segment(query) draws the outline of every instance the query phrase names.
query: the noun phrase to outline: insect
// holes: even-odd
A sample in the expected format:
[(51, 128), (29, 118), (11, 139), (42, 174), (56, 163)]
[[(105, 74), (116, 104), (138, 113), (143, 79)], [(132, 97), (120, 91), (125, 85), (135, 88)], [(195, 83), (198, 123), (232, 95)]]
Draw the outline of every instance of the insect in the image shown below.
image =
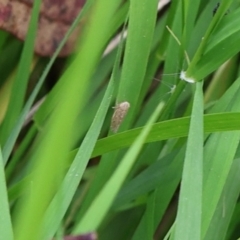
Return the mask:
[(129, 108), (130, 108), (130, 103), (126, 101), (125, 101), (118, 104), (114, 107), (113, 107), (115, 110), (112, 117), (111, 124), (111, 130), (115, 133), (117, 132), (123, 120), (127, 113)]
[(213, 17), (215, 15), (220, 5), (219, 1), (213, 10)]
[[(219, 6), (220, 8), (220, 4), (219, 1), (213, 10), (213, 17), (215, 15), (218, 10)], [(227, 15), (229, 12), (229, 10), (227, 10), (227, 12), (223, 15)]]

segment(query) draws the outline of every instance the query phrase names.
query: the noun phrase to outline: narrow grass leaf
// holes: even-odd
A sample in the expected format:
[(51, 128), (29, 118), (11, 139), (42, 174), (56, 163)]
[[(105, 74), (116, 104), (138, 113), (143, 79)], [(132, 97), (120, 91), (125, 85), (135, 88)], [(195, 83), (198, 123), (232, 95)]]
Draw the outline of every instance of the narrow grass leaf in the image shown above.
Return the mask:
[(240, 158), (238, 158), (234, 160), (230, 170), (223, 191), (222, 189), (221, 197), (219, 200), (218, 205), (215, 212), (205, 237), (204, 240), (221, 240), (228, 239), (230, 238), (226, 238), (227, 232), (234, 209), (238, 200), (240, 189), (240, 173), (239, 175), (240, 167)]
[(0, 73), (1, 75), (0, 84), (1, 88), (8, 77), (9, 79), (9, 76), (12, 76), (12, 72), (14, 75), (14, 72), (18, 63), (19, 63), (19, 59), (21, 54), (23, 43), (16, 39), (11, 39), (7, 41), (6, 47), (5, 44), (2, 50), (1, 49), (0, 60), (1, 71)]
[(239, 223), (240, 208), (240, 204), (238, 201), (235, 207), (233, 215), (230, 223), (229, 226), (227, 234), (226, 239), (237, 239), (239, 240), (239, 238), (237, 238), (239, 235), (238, 231), (238, 227), (240, 222)]
[(10, 213), (10, 206), (8, 200), (8, 196), (6, 182), (4, 170), (4, 166), (3, 161), (1, 147), (0, 150), (0, 207), (0, 227), (1, 239), (13, 240), (14, 239)]
[(132, 239), (132, 240), (145, 239), (152, 239), (154, 231), (154, 221), (155, 211), (156, 197), (156, 193), (155, 191), (151, 193), (150, 193), (147, 199), (146, 208), (144, 215), (137, 229), (135, 230), (139, 230), (135, 233)]
[(77, 25), (87, 9), (91, 6), (91, 1), (88, 1), (88, 4), (86, 4), (73, 23), (60, 43), (58, 47), (53, 55), (50, 60), (39, 80), (37, 84), (31, 94), (22, 111), (7, 140), (6, 143), (3, 148), (3, 155), (4, 163), (6, 164), (7, 162), (14, 145), (23, 125), (27, 115), (43, 84), (53, 64), (65, 43), (72, 32)]
[[(49, 94), (46, 100), (41, 106), (37, 112), (34, 117), (34, 120), (37, 126), (40, 128), (44, 126), (46, 120), (53, 110), (54, 108), (58, 103), (58, 92), (62, 90), (61, 89), (66, 83), (62, 81), (58, 81), (57, 83)], [(128, 9), (128, 3), (124, 3), (126, 4), (121, 5), (118, 10), (114, 15), (109, 23), (109, 25), (108, 32), (104, 35), (107, 40), (105, 44), (105, 46), (110, 39), (116, 32), (119, 28), (123, 22), (125, 18), (125, 15)], [(90, 11), (88, 11), (90, 5), (91, 6), (96, 1), (94, 0), (88, 0), (81, 11), (82, 13), (83, 11), (82, 17), (83, 15), (87, 16), (88, 12), (90, 15)], [(94, 81), (97, 80), (92, 78), (91, 89), (93, 92), (95, 87), (96, 89), (99, 83), (100, 86), (104, 85), (99, 81)], [(97, 69), (96, 68), (94, 73), (95, 75), (97, 73)], [(101, 27), (99, 27), (98, 31), (100, 31)], [(91, 91), (89, 91), (89, 95), (91, 95)], [(96, 41), (91, 44), (96, 44)], [(86, 129), (84, 129), (84, 132), (86, 132)], [(85, 20), (82, 19), (83, 23)], [(103, 53), (104, 57), (105, 53)], [(68, 82), (68, 78), (66, 81)]]
[(198, 49), (197, 49), (196, 53), (193, 58), (187, 70), (186, 75), (192, 77), (194, 76), (196, 81), (197, 79), (199, 82), (202, 78), (200, 77), (196, 78), (196, 72), (198, 69), (197, 65), (200, 60), (202, 59), (202, 55), (203, 55), (210, 37), (213, 32), (215, 28), (219, 23), (226, 12), (228, 8), (233, 1), (234, 0), (223, 0), (220, 5), (217, 12), (214, 17), (209, 26), (200, 44)]
[(1, 54), (2, 52), (3, 47), (7, 40), (8, 36), (9, 36), (7, 32), (1, 30), (0, 33), (0, 50)]
[[(8, 109), (6, 113), (5, 119), (1, 127), (1, 136), (0, 136), (2, 144), (6, 144), (5, 143), (15, 124), (18, 118), (22, 108), (26, 91), (29, 76), (30, 72), (30, 68), (34, 50), (34, 46), (35, 38), (38, 27), (38, 17), (40, 8), (41, 0), (36, 0), (33, 5), (33, 9), (30, 22), (29, 27), (24, 46), (21, 57), (20, 63), (18, 68), (17, 75), (12, 88), (12, 93), (18, 93), (16, 94), (11, 94), (10, 100), (8, 105)], [(3, 156), (4, 158), (4, 152)]]
[[(146, 143), (169, 139), (174, 138), (184, 137), (188, 134), (190, 118), (188, 117), (184, 117), (182, 118), (174, 119), (153, 124), (152, 130), (149, 135), (146, 139)], [(142, 128), (137, 128), (132, 130), (131, 130), (100, 139), (97, 143), (93, 152), (92, 156), (98, 156), (118, 149), (125, 148), (131, 145), (138, 134), (141, 132)], [(240, 113), (237, 112), (233, 113), (229, 113), (207, 114), (204, 117), (204, 132), (207, 133), (238, 130), (240, 129), (240, 124), (239, 120), (240, 116)], [(77, 150), (74, 150), (71, 154), (75, 154)]]
[(229, 105), (232, 105), (233, 96), (235, 96), (237, 92), (240, 87), (240, 78), (237, 78), (233, 83), (227, 90), (224, 94), (216, 103), (209, 111), (209, 113), (213, 113), (226, 112), (229, 107)]
[[(219, 23), (209, 38), (204, 53), (196, 64), (193, 71), (192, 75), (197, 79), (201, 79), (214, 70), (218, 67), (228, 59), (235, 55), (239, 50), (239, 46), (237, 43), (239, 40), (239, 23), (238, 25), (239, 19), (239, 9), (236, 10), (225, 16)], [(225, 47), (227, 46), (231, 46), (231, 48)], [(222, 3), (219, 5), (222, 6)], [(218, 50), (221, 49), (221, 52)], [(226, 7), (225, 10), (226, 12)]]
[[(208, 141), (204, 155), (205, 156), (204, 173), (203, 201), (203, 208), (202, 231), (202, 236), (205, 237), (207, 231), (210, 225), (213, 220), (215, 211), (216, 211), (222, 192), (226, 183), (229, 172), (233, 163), (233, 160), (240, 137), (239, 130), (234, 133), (220, 133), (212, 135)], [(218, 151), (214, 151), (214, 149), (218, 149)]]
[[(50, 117), (45, 127), (39, 136), (41, 141), (37, 150), (33, 156), (35, 161), (33, 175), (34, 188), (31, 189), (31, 195), (24, 198), (19, 206), (19, 211), (16, 226), (16, 235), (18, 240), (29, 240), (34, 235), (35, 239), (39, 239), (44, 216), (47, 207), (62, 180), (63, 174), (67, 166), (66, 155), (70, 149), (72, 143), (72, 133), (74, 130), (73, 126), (83, 106), (84, 98), (88, 88), (89, 80), (101, 56), (105, 45), (108, 40), (106, 34), (109, 30), (109, 23), (121, 1), (114, 1), (104, 0), (93, 5), (88, 20), (91, 27), (86, 27), (83, 33), (81, 42), (75, 58), (69, 67), (62, 75), (61, 80), (65, 83), (64, 87), (59, 90), (59, 101), (53, 113)], [(81, 81), (79, 81), (79, 75), (81, 72)], [(98, 40), (96, 45), (96, 37)], [(43, 180), (41, 176), (45, 176)], [(29, 224), (32, 227), (29, 229)], [(32, 219), (35, 220), (33, 224)]]
[[(76, 190), (82, 178), (82, 176), (85, 170), (98, 137), (104, 120), (111, 101), (114, 90), (118, 69), (123, 48), (123, 38), (122, 41), (118, 49), (118, 50), (113, 70), (112, 75), (103, 99), (94, 119), (79, 149), (65, 177), (62, 185), (60, 189), (52, 201), (46, 213), (42, 236), (42, 239), (49, 239), (53, 237), (56, 231), (70, 204)], [(57, 210), (59, 200), (61, 203), (61, 211)]]
[[(135, 232), (133, 239), (136, 240), (143, 238), (144, 239), (152, 239), (156, 230), (164, 215), (173, 197), (181, 178), (182, 172), (183, 162), (185, 151), (185, 145), (178, 154), (176, 151), (172, 153), (160, 160), (155, 162), (151, 165), (144, 172), (139, 174), (136, 178), (129, 182), (125, 188), (120, 192), (118, 197), (116, 203), (120, 205), (126, 203), (126, 201), (132, 203), (134, 208), (134, 199), (135, 201), (140, 197), (147, 196), (152, 193), (153, 189), (155, 194), (154, 198), (146, 198), (147, 204), (145, 212)], [(153, 221), (152, 232), (150, 233), (151, 237), (147, 237), (145, 229), (146, 221), (148, 221), (148, 215), (153, 211)], [(171, 218), (175, 217), (173, 215)], [(154, 210), (152, 210), (153, 206)]]
[[(62, 185), (57, 194), (51, 203), (46, 213), (45, 219), (46, 219), (43, 229), (45, 230), (41, 239), (51, 239), (54, 235), (70, 204), (72, 199), (81, 179), (91, 155), (93, 149), (98, 137), (104, 120), (112, 98), (114, 84), (113, 83), (113, 78), (109, 83), (108, 88), (103, 99), (98, 111), (94, 119), (90, 128), (83, 141), (70, 168), (67, 173)], [(61, 202), (61, 209), (58, 208), (58, 202)]]
[[(238, 44), (240, 37), (240, 31), (237, 31), (216, 45), (204, 54), (199, 61), (196, 66), (196, 68), (194, 74), (192, 74), (192, 77), (196, 79), (201, 79), (205, 77), (213, 71), (215, 70), (222, 64), (229, 59), (234, 56), (238, 53), (240, 48)], [(227, 48), (226, 46), (231, 46), (231, 48)], [(221, 51), (218, 50), (221, 49)]]
[(183, 162), (184, 155), (182, 150), (178, 155), (176, 151), (173, 152), (153, 163), (147, 168), (134, 178), (125, 185), (123, 187), (119, 193), (113, 205), (114, 208), (117, 209), (138, 198), (141, 196), (145, 195), (157, 188), (162, 188), (167, 185), (167, 187), (176, 179), (180, 179), (181, 175), (181, 171)]
[(182, 8), (183, 30), (182, 35), (180, 48), (182, 48), (182, 55), (185, 55), (184, 50), (186, 50), (188, 45), (191, 40), (192, 30), (193, 32), (195, 21), (196, 21), (196, 17), (198, 13), (199, 8), (200, 0), (195, 1), (183, 0), (182, 3)]
[[(125, 128), (129, 128), (129, 125), (133, 120), (136, 109), (136, 107), (139, 103), (139, 98), (144, 78), (146, 72), (147, 64), (151, 48), (157, 12), (157, 0), (150, 1), (144, 0), (140, 1), (136, 0), (130, 0), (129, 16), (128, 33), (123, 65), (119, 88), (117, 99), (117, 103), (127, 101), (131, 104), (131, 109), (125, 119), (120, 130)], [(131, 92), (134, 88), (134, 94)]]
[(201, 226), (202, 204), (202, 178), (203, 173), (202, 169), (203, 157), (203, 138), (204, 134), (203, 123), (203, 96), (202, 87), (203, 83), (199, 81), (196, 86), (190, 124), (186, 153), (183, 170), (180, 193), (180, 197), (179, 201), (174, 240), (191, 239), (200, 240), (201, 238)]
[[(227, 177), (231, 168), (237, 148), (239, 144), (240, 136), (240, 131), (236, 131), (232, 132), (224, 132), (212, 134), (207, 141), (204, 152), (204, 174), (203, 197), (203, 208), (202, 231), (202, 237), (205, 237), (206, 232), (209, 227), (215, 212), (218, 203), (227, 180)], [(240, 99), (239, 94), (240, 88), (232, 97), (229, 102), (228, 106), (226, 110), (240, 111), (240, 107), (239, 103)]]
[[(150, 2), (146, 0), (142, 1), (135, 0), (131, 0), (130, 3), (129, 13), (128, 32), (126, 46), (124, 54), (123, 66), (122, 68), (119, 88), (117, 94), (116, 104), (126, 101), (130, 103), (130, 108), (119, 129), (119, 132), (130, 127), (132, 121), (135, 117), (136, 107), (139, 103), (139, 97), (147, 65), (148, 59), (150, 53), (157, 13), (157, 1), (155, 0)], [(107, 154), (102, 157), (95, 177), (88, 192), (86, 197), (82, 203), (82, 207), (79, 214), (79, 218), (81, 218), (85, 211), (101, 189), (103, 185), (109, 178), (118, 163), (117, 158), (119, 152), (112, 152), (114, 153)], [(132, 93), (134, 88), (134, 94)]]
[(240, 13), (240, 9), (238, 8), (233, 11), (233, 13), (231, 10), (231, 13), (226, 15), (219, 24), (218, 24), (210, 38), (208, 43), (207, 45), (206, 52), (216, 46), (225, 39), (226, 39), (232, 35), (233, 34), (240, 31), (239, 21), (240, 19), (239, 15)]
[(80, 233), (92, 232), (98, 228), (103, 219), (110, 208), (116, 196), (135, 161), (143, 145), (145, 140), (151, 129), (153, 123), (157, 118), (163, 106), (160, 103), (144, 128), (131, 147), (125, 155), (122, 160), (120, 164), (111, 177), (104, 186), (103, 188), (94, 200), (89, 208), (81, 220), (75, 228), (74, 231), (75, 234)]

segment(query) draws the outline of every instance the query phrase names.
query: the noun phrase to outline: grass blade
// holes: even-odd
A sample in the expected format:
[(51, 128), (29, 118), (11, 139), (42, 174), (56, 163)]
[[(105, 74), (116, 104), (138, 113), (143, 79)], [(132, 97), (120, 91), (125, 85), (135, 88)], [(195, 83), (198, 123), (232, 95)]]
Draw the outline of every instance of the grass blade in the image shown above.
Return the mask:
[[(184, 118), (174, 119), (157, 123), (153, 125), (151, 132), (146, 139), (146, 143), (169, 139), (174, 138), (184, 137), (188, 134), (190, 118), (188, 117), (182, 117)], [(92, 156), (98, 156), (111, 151), (127, 147), (131, 145), (138, 134), (141, 132), (142, 128), (137, 128), (132, 130), (131, 130), (100, 139), (97, 143), (93, 152)], [(236, 112), (228, 113), (208, 114), (204, 115), (204, 132), (207, 133), (238, 130), (240, 129), (240, 124), (239, 120), (240, 116), (240, 113)], [(76, 150), (75, 150), (70, 154), (76, 154)]]
[[(92, 151), (99, 135), (104, 119), (110, 104), (114, 85), (112, 80), (109, 85), (98, 111), (88, 132), (85, 137), (67, 174), (65, 178), (62, 186), (48, 208), (46, 215), (46, 221), (45, 221), (43, 237), (40, 239), (51, 239), (59, 226), (61, 221), (69, 206), (80, 181), (85, 170), (88, 162), (91, 156)], [(59, 203), (60, 201), (61, 209), (58, 208)]]
[(193, 240), (201, 240), (201, 226), (202, 204), (202, 178), (203, 173), (202, 169), (203, 157), (203, 138), (204, 134), (203, 125), (203, 95), (202, 88), (203, 82), (196, 83), (196, 91), (195, 93), (191, 118), (189, 133), (187, 144), (186, 154), (184, 163), (182, 179), (181, 184), (180, 196), (177, 216), (176, 220), (176, 224), (174, 240), (179, 240), (186, 239)]
[[(16, 92), (19, 94), (11, 94), (10, 100), (8, 106), (8, 107), (4, 121), (1, 127), (1, 141), (4, 145), (10, 133), (18, 118), (21, 111), (24, 100), (26, 90), (29, 76), (29, 72), (33, 55), (35, 38), (38, 27), (38, 18), (41, 1), (39, 0), (35, 0), (33, 6), (33, 10), (31, 15), (31, 19), (29, 25), (29, 27), (24, 46), (16, 78), (13, 85), (12, 92)], [(4, 157), (4, 152), (3, 155)]]
[[(150, 2), (146, 0), (139, 1), (137, 0), (131, 0), (130, 2), (128, 34), (124, 59), (122, 72), (117, 99), (118, 103), (126, 101), (130, 103), (131, 107), (131, 111), (129, 111), (127, 116), (122, 125), (122, 129), (129, 128), (129, 124), (132, 122), (135, 111), (139, 103), (139, 98), (144, 78), (146, 71), (147, 63), (150, 52), (153, 35), (154, 28), (156, 20), (157, 8), (157, 2), (158, 1), (154, 0)], [(141, 50), (138, 49), (137, 46), (140, 42), (141, 46)], [(138, 81), (133, 81), (133, 79), (138, 79)], [(134, 89), (134, 94), (132, 94), (132, 89)]]
[(80, 233), (92, 232), (98, 228), (101, 222), (110, 208), (114, 200), (124, 181), (136, 159), (140, 151), (145, 140), (151, 129), (153, 121), (156, 121), (163, 106), (160, 103), (144, 128), (131, 147), (125, 155), (122, 160), (119, 166), (115, 171), (112, 176), (97, 196), (83, 217), (80, 222), (76, 227), (74, 231), (75, 234)]
[(238, 158), (234, 160), (234, 161), (229, 172), (226, 183), (223, 190), (222, 191), (221, 197), (219, 200), (218, 205), (215, 212), (205, 237), (204, 240), (215, 240), (234, 239), (232, 238), (226, 238), (226, 236), (230, 221), (235, 207), (238, 200), (240, 189), (240, 177), (239, 173), (240, 169), (240, 158)]
[(86, 4), (73, 23), (60, 43), (58, 47), (53, 55), (50, 60), (39, 80), (24, 107), (21, 113), (6, 142), (3, 148), (3, 155), (4, 163), (6, 164), (14, 145), (17, 138), (21, 130), (23, 124), (29, 111), (43, 84), (45, 79), (62, 48), (66, 42), (69, 36), (79, 22), (85, 12), (91, 5), (91, 1), (88, 1), (88, 4)]
[(3, 161), (1, 147), (0, 149), (0, 207), (0, 229), (1, 237), (2, 239), (13, 240), (13, 232), (11, 220), (10, 211), (10, 207), (8, 201), (8, 195), (7, 190), (5, 177), (4, 170), (4, 166)]
[[(63, 174), (67, 166), (66, 155), (70, 149), (72, 143), (72, 136), (74, 129), (74, 124), (83, 106), (84, 98), (88, 88), (89, 80), (101, 56), (105, 45), (108, 40), (106, 34), (109, 30), (110, 20), (115, 12), (121, 1), (114, 1), (104, 0), (93, 5), (88, 20), (89, 24), (91, 24), (91, 28), (86, 27), (82, 35), (82, 40), (75, 58), (60, 79), (64, 84), (58, 93), (59, 101), (56, 107), (47, 122), (39, 137), (40, 141), (39, 145), (35, 153), (32, 157), (34, 161), (32, 179), (34, 186), (31, 190), (31, 194), (25, 196), (19, 206), (16, 224), (16, 235), (18, 240), (28, 240), (35, 236), (35, 239), (39, 239), (45, 212), (63, 178)], [(81, 81), (79, 81), (79, 73), (81, 73)], [(96, 37), (98, 39), (97, 44), (95, 44)], [(41, 176), (45, 176), (43, 181)], [(29, 224), (32, 227), (29, 229)]]
[[(103, 99), (94, 119), (78, 151), (70, 168), (67, 173), (63, 182), (62, 186), (54, 198), (49, 207), (46, 213), (44, 225), (44, 231), (42, 235), (42, 239), (49, 239), (53, 237), (61, 221), (69, 206), (80, 181), (85, 170), (98, 137), (104, 120), (111, 101), (114, 90), (114, 86), (115, 80), (117, 76), (118, 69), (123, 48), (123, 42), (121, 42), (120, 46), (119, 46), (116, 59), (113, 70), (112, 75)], [(61, 203), (61, 211), (57, 210), (59, 200)]]
[[(233, 132), (223, 132), (212, 134), (209, 138), (206, 144), (204, 154), (204, 174), (203, 197), (203, 215), (204, 217), (202, 223), (202, 236), (205, 237), (206, 232), (210, 225), (215, 212), (223, 190), (227, 180), (231, 167), (234, 162), (234, 158), (237, 148), (239, 144), (240, 135), (240, 131), (235, 131)], [(238, 111), (240, 110), (239, 100), (239, 96), (240, 87), (229, 100), (225, 110)], [(217, 149), (219, 151), (214, 151)]]

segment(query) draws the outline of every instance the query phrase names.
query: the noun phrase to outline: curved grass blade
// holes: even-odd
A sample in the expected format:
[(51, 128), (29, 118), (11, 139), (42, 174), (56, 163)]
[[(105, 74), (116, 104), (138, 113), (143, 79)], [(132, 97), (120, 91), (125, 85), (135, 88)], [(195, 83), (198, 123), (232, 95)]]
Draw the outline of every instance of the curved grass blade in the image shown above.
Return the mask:
[[(112, 79), (109, 84), (104, 97), (97, 113), (89, 130), (84, 139), (68, 172), (63, 182), (62, 186), (53, 200), (50, 205), (46, 213), (44, 228), (43, 227), (44, 232), (41, 239), (51, 239), (54, 235), (71, 202), (72, 199), (81, 179), (86, 167), (90, 157), (93, 149), (98, 137), (104, 120), (108, 109), (111, 102), (111, 96), (112, 98), (114, 84)], [(59, 210), (59, 202), (61, 207)]]
[[(130, 1), (129, 15), (128, 34), (125, 51), (121, 77), (119, 88), (117, 96), (117, 103), (128, 101), (131, 106), (131, 112), (130, 110), (119, 130), (128, 128), (133, 120), (136, 109), (139, 103), (139, 99), (144, 78), (146, 72), (147, 64), (151, 48), (153, 37), (154, 29), (156, 21), (157, 9), (157, 0), (150, 1), (144, 0), (141, 1), (135, 0)], [(134, 94), (131, 93), (134, 88)], [(141, 49), (139, 49), (139, 45), (141, 45)], [(132, 80), (137, 78), (137, 81)]]
[(90, 0), (84, 6), (82, 10), (77, 17), (73, 23), (60, 43), (58, 47), (53, 55), (50, 60), (39, 80), (24, 107), (18, 119), (9, 136), (3, 148), (3, 159), (5, 164), (6, 164), (10, 155), (16, 140), (19, 134), (24, 123), (26, 117), (34, 101), (44, 82), (46, 77), (50, 70), (53, 64), (65, 43), (70, 35), (73, 31), (76, 26), (87, 10), (88, 10), (92, 3), (92, 0)]
[[(111, 101), (114, 90), (114, 87), (120, 62), (120, 58), (122, 53), (123, 47), (123, 39), (121, 39), (116, 58), (113, 70), (112, 75), (103, 99), (94, 119), (79, 149), (70, 168), (67, 173), (60, 189), (52, 201), (46, 213), (42, 236), (42, 239), (51, 239), (59, 226), (61, 221), (69, 206), (76, 190), (81, 180), (86, 167), (100, 132), (104, 120)], [(61, 204), (61, 210), (58, 210), (58, 205), (59, 201)]]
[(0, 228), (1, 238), (4, 239), (12, 240), (14, 239), (10, 213), (10, 208), (8, 200), (8, 195), (7, 191), (6, 182), (4, 171), (4, 166), (2, 156), (2, 152), (0, 147), (0, 207)]
[(184, 151), (183, 153), (184, 147), (179, 153), (175, 151), (169, 154), (158, 161), (153, 163), (146, 169), (129, 182), (122, 188), (113, 204), (113, 209), (118, 209), (134, 200), (141, 196), (145, 195), (157, 188), (164, 188), (165, 185), (168, 189), (176, 180), (178, 185), (178, 180), (181, 176), (181, 171), (183, 163)]
[(203, 117), (203, 89), (202, 91), (203, 82), (196, 83), (196, 87), (193, 104), (187, 145), (186, 154), (184, 162), (182, 178), (180, 191), (180, 195), (176, 220), (174, 240), (191, 239), (200, 240), (201, 238), (202, 205), (202, 198), (203, 166), (203, 144), (204, 140)]
[[(146, 143), (153, 142), (175, 138), (183, 137), (187, 136), (189, 127), (190, 117), (185, 117), (183, 118), (175, 119), (161, 122), (153, 124), (151, 131), (149, 135), (146, 139)], [(138, 128), (131, 130), (117, 134), (98, 140), (93, 152), (92, 157), (101, 155), (118, 149), (125, 148), (131, 145), (135, 139), (137, 135), (141, 132), (142, 128)], [(227, 113), (209, 114), (204, 115), (204, 133), (209, 133), (225, 131), (232, 131), (240, 129), (240, 124), (239, 120), (240, 116), (240, 113), (236, 112), (231, 113)], [(76, 149), (70, 153), (72, 155), (76, 154)]]
[[(2, 144), (5, 144), (11, 131), (17, 120), (21, 111), (27, 86), (29, 76), (29, 72), (34, 51), (34, 46), (36, 33), (38, 28), (38, 19), (41, 1), (40, 0), (36, 0), (33, 5), (33, 9), (30, 22), (28, 31), (24, 45), (16, 78), (13, 84), (12, 93), (18, 93), (16, 94), (11, 94), (5, 118), (1, 127), (1, 140)], [(4, 153), (4, 149), (2, 154), (5, 160)]]
[(240, 173), (239, 175), (240, 167), (240, 158), (238, 158), (234, 160), (234, 161), (229, 172), (226, 183), (223, 190), (222, 191), (221, 198), (220, 198), (215, 212), (210, 225), (208, 229), (205, 237), (204, 240), (217, 240), (232, 239), (230, 238), (226, 238), (226, 236), (229, 226), (230, 221), (238, 199), (240, 190)]
[(120, 164), (111, 177), (104, 186), (103, 188), (94, 200), (85, 214), (74, 230), (75, 234), (91, 232), (97, 229), (111, 206), (114, 200), (124, 181), (132, 167), (145, 141), (145, 140), (151, 129), (153, 122), (156, 121), (162, 109), (163, 105), (160, 103), (150, 118), (148, 122), (140, 134), (136, 139), (131, 147), (125, 155), (122, 160)]
[[(235, 131), (233, 132), (223, 132), (212, 134), (207, 141), (205, 146), (204, 155), (204, 174), (203, 197), (203, 208), (202, 231), (202, 236), (204, 237), (211, 223), (223, 190), (227, 180), (229, 173), (234, 162), (234, 158), (239, 144), (240, 136), (240, 131)], [(240, 99), (239, 94), (240, 90), (238, 86), (238, 89), (232, 97), (226, 107), (226, 110), (240, 111), (240, 107), (239, 103)]]
[[(126, 117), (119, 128), (120, 133), (124, 129), (129, 128), (137, 110), (137, 106), (140, 104), (139, 99), (142, 85), (146, 71), (148, 58), (150, 53), (153, 37), (154, 27), (156, 23), (157, 5), (157, 1), (155, 0), (150, 2), (146, 0), (142, 1), (134, 0), (130, 2), (128, 32), (121, 76), (119, 88), (117, 91), (117, 95), (116, 104), (127, 101), (131, 106)], [(78, 218), (80, 219), (93, 200), (99, 192), (104, 184), (112, 174), (118, 163), (117, 158), (119, 152), (112, 152), (114, 153), (107, 154), (102, 157), (95, 177), (87, 194), (83, 201), (82, 206), (78, 214)], [(158, 105), (158, 101), (154, 106), (154, 107)], [(132, 93), (134, 88), (134, 94)]]
[[(67, 166), (66, 155), (70, 149), (73, 142), (72, 136), (74, 129), (74, 124), (82, 108), (89, 85), (89, 80), (101, 56), (105, 45), (108, 39), (106, 35), (109, 30), (110, 20), (116, 11), (120, 3), (120, 0), (116, 1), (104, 0), (93, 5), (88, 20), (92, 27), (86, 27), (83, 32), (79, 48), (76, 56), (59, 80), (65, 83), (59, 92), (59, 102), (48, 120), (44, 129), (40, 134), (40, 143), (36, 151), (33, 156), (34, 161), (32, 179), (34, 186), (31, 190), (31, 194), (26, 194), (19, 205), (19, 212), (16, 218), (16, 235), (18, 240), (25, 240), (34, 238), (39, 239), (41, 232), (41, 227), (44, 219), (44, 215), (47, 208), (63, 178), (63, 174)], [(79, 81), (79, 75), (81, 72), (81, 81)], [(96, 37), (98, 40), (96, 43)]]

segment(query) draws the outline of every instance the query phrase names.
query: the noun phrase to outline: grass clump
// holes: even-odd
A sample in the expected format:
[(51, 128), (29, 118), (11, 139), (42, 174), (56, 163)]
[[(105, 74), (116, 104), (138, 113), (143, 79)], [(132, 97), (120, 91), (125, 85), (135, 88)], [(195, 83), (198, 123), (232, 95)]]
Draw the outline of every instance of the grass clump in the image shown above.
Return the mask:
[[(90, 238), (109, 239), (187, 239), (202, 240), (237, 239), (239, 223), (240, 159), (239, 153), (240, 129), (240, 106), (239, 49), (240, 29), (239, 25), (240, 9), (238, 1), (223, 0), (219, 5), (216, 1), (173, 1), (158, 11), (158, 0), (150, 1), (144, 0), (116, 1), (104, 0), (95, 2), (88, 0), (53, 56), (48, 59), (33, 55), (40, 1), (35, 2), (27, 37), (20, 52), (21, 44), (13, 37), (1, 31), (0, 38), (1, 55), (0, 59), (1, 67), (0, 110), (1, 121), (0, 132), (1, 145), (0, 158), (0, 212), (0, 238), (9, 240), (52, 239), (63, 239), (68, 235), (74, 236), (92, 234)], [(74, 54), (65, 59), (57, 59), (60, 50), (79, 21), (83, 21), (84, 25)], [(122, 103), (128, 103), (128, 112), (121, 114), (117, 133), (111, 130), (111, 120), (115, 107)], [(106, 50), (109, 43), (117, 34), (119, 40), (114, 48)], [(7, 57), (10, 47), (14, 57)], [(30, 114), (40, 100), (40, 105)]]

